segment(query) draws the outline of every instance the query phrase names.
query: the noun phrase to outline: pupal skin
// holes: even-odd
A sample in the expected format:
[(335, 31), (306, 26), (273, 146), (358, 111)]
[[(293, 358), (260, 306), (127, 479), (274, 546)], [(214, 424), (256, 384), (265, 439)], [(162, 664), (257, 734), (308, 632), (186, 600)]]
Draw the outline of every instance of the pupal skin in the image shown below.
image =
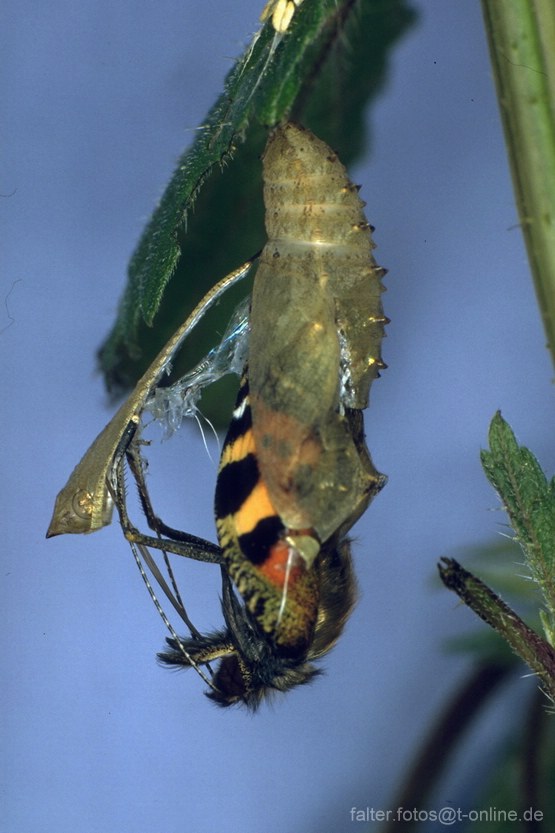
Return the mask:
[(277, 512), (289, 529), (314, 529), (320, 541), (327, 541), (354, 512), (363, 510), (384, 481), (367, 454), (361, 455), (344, 414), (347, 407), (358, 411), (367, 406), (369, 387), (383, 365), (380, 350), (386, 321), (381, 304), (383, 270), (373, 260), (371, 234), (356, 187), (351, 183), (342, 164), (326, 144), (298, 125), (289, 123), (277, 128), (270, 138), (263, 158), (264, 192), (268, 240), (260, 259), (253, 287), (249, 368), (253, 428), (261, 472)]
[(94, 532), (111, 523), (113, 507), (111, 491), (115, 482), (116, 470), (140, 427), (141, 417), (148, 398), (185, 340), (208, 310), (228, 289), (246, 276), (253, 265), (253, 260), (249, 260), (224, 278), (211, 289), (197, 305), (160, 351), (115, 415), (96, 438), (72, 472), (67, 482), (57, 495), (51, 520), (46, 534), (47, 538), (63, 534), (86, 534)]

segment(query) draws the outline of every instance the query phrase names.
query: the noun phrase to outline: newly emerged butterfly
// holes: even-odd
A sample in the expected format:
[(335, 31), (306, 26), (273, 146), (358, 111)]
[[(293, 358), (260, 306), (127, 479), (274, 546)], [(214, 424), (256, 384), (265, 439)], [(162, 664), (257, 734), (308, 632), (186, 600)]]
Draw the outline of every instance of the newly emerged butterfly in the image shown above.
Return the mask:
[[(291, 123), (277, 128), (270, 138), (263, 159), (268, 240), (260, 259), (253, 287), (248, 369), (245, 373), (222, 454), (216, 490), (216, 520), (224, 570), (223, 610), (228, 630), (199, 640), (185, 639), (182, 647), (200, 663), (224, 657), (215, 678), (219, 694), (208, 695), (224, 705), (242, 701), (253, 707), (272, 689), (286, 690), (313, 677), (312, 659), (331, 649), (352, 607), (354, 594), (347, 533), (386, 481), (374, 468), (364, 442), (362, 416), (371, 383), (383, 365), (379, 351), (386, 321), (380, 302), (382, 269), (371, 258), (373, 245), (360, 198), (335, 154), (309, 131)], [(333, 569), (351, 577), (331, 616), (322, 588), (335, 582)], [(164, 662), (187, 666), (175, 640), (169, 641), (173, 650), (162, 655)], [(245, 605), (239, 605), (228, 580), (232, 580)], [(328, 639), (322, 639), (319, 627), (325, 620)]]
[[(381, 307), (382, 269), (373, 261), (371, 233), (356, 189), (330, 147), (296, 124), (284, 124), (271, 133), (263, 159), (268, 241), (260, 257), (251, 302), (248, 359), (220, 461), (215, 504), (219, 546), (165, 525), (153, 510), (145, 481), (140, 422), (145, 407), (167, 413), (172, 426), (194, 411), (199, 389), (230, 370), (236, 371), (245, 347), (236, 348), (236, 333), (246, 333), (245, 315), (242, 311), (219, 347), (170, 390), (157, 394), (157, 382), (187, 333), (214, 298), (246, 272), (250, 263), (217, 285), (159, 355), (127, 402), (81, 461), (57, 499), (49, 534), (92, 531), (109, 522), (109, 508), (115, 502), (125, 535), (138, 559), (147, 562), (158, 584), (189, 629), (190, 637), (178, 637), (166, 618), (171, 634), (168, 650), (160, 656), (165, 663), (197, 668), (210, 687), (209, 696), (222, 705), (241, 703), (255, 709), (266, 694), (307, 682), (318, 672), (312, 663), (334, 645), (354, 604), (356, 592), (347, 533), (386, 481), (375, 469), (364, 441), (362, 410), (367, 406), (369, 387), (383, 365), (379, 351), (386, 321)], [(204, 636), (189, 621), (176, 586), (171, 590), (152, 559), (148, 548), (221, 565), (224, 630)], [(144, 535), (133, 526), (128, 516), (124, 472), (126, 461), (136, 481), (145, 517), (155, 536)], [(95, 520), (87, 508), (75, 519), (75, 500), (85, 487), (94, 499)], [(207, 676), (198, 666), (220, 661), (215, 673)]]
[[(280, 540), (279, 519), (264, 514), (272, 509), (262, 482), (253, 483), (249, 448), (252, 441), (247, 377), (244, 376), (223, 452), (216, 492), (216, 514), (221, 550), (189, 534), (171, 529), (155, 516), (146, 487), (139, 444), (133, 440), (127, 454), (149, 524), (164, 538), (148, 538), (134, 529), (128, 520), (123, 492), (115, 497), (127, 539), (147, 558), (146, 545), (203, 561), (222, 564), (222, 607), (226, 628), (220, 631), (204, 635), (191, 632), (191, 637), (178, 637), (173, 630), (168, 642), (169, 649), (158, 656), (167, 665), (196, 668), (220, 660), (219, 666), (211, 680), (202, 675), (209, 685), (208, 696), (221, 706), (243, 704), (254, 710), (267, 695), (309, 682), (320, 671), (312, 664), (331, 649), (340, 635), (357, 598), (349, 541), (339, 533), (324, 544), (309, 571), (300, 563), (287, 565), (287, 540)], [(363, 446), (362, 416), (354, 410), (350, 416), (355, 442)], [(155, 573), (158, 582), (190, 629), (191, 625), (179, 601), (172, 597), (160, 576)], [(256, 520), (255, 529), (247, 531), (241, 526)], [(237, 598), (232, 584), (239, 590), (242, 601)], [(118, 477), (118, 485), (123, 490), (123, 477)]]

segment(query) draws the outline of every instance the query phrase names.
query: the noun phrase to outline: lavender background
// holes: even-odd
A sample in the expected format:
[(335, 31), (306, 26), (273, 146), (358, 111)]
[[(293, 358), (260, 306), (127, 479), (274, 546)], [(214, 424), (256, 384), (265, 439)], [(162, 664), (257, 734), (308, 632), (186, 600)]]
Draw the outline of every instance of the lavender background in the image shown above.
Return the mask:
[[(383, 354), (390, 367), (374, 388), (367, 424), (373, 459), (391, 480), (357, 528), (356, 559), (362, 597), (342, 640), (326, 662), (327, 676), (251, 716), (239, 711), (218, 711), (201, 695), (202, 683), (193, 673), (172, 675), (153, 662), (165, 633), (116, 525), (92, 536), (44, 539), (55, 495), (86, 448), (111, 415), (93, 358), (114, 317), (129, 255), (179, 155), (220, 89), (223, 77), (256, 27), (261, 4), (255, 0), (37, 2), (5, 0), (0, 11), (2, 100), (0, 192), (3, 238), (0, 254), (0, 349), (2, 353), (2, 668), (0, 830), (8, 833), (211, 832), (351, 831), (350, 807), (387, 809), (399, 774), (445, 699), (468, 669), (468, 660), (442, 652), (443, 640), (475, 625), (453, 595), (432, 589), (436, 558), (497, 537), (504, 519), (478, 465), (490, 418), (498, 407), (551, 473), (555, 468), (552, 434), (552, 374), (517, 221), (478, 3), (414, 0), (422, 19), (397, 48), (387, 89), (372, 113), (373, 152), (352, 174), (368, 204), (380, 261), (390, 269), (384, 305), (392, 321)], [(151, 475), (155, 499), (169, 522), (214, 540), (211, 510), (215, 470), (193, 425), (157, 449)], [(481, 753), (469, 742), (459, 756), (456, 773), (442, 785), (436, 806), (463, 801), (480, 775), (476, 764), (499, 741), (502, 711), (516, 694), (500, 699), (482, 724)], [(179, 574), (194, 622), (205, 627), (219, 624), (217, 573), (203, 565), (183, 564)], [(515, 687), (529, 692), (530, 680)]]

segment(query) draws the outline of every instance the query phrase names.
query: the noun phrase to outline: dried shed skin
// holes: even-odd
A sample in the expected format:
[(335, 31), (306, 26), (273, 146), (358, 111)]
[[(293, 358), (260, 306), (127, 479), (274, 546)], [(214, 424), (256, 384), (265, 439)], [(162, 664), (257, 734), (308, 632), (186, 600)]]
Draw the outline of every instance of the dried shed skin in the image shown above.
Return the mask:
[(148, 399), (156, 385), (184, 341), (205, 313), (227, 289), (248, 274), (253, 261), (249, 260), (218, 283), (207, 293), (162, 349), (138, 382), (135, 388), (108, 424), (94, 441), (72, 472), (66, 484), (57, 496), (51, 521), (47, 533), (47, 537), (65, 534), (88, 534), (110, 524), (113, 510), (113, 503), (109, 488), (109, 481), (113, 480), (118, 461), (123, 457), (138, 427)]
[(290, 123), (277, 128), (270, 138), (264, 156), (264, 193), (268, 239), (260, 259), (253, 290), (249, 368), (254, 431), (261, 471), (279, 516), (290, 529), (314, 528), (322, 542), (341, 529), (347, 530), (386, 481), (374, 468), (363, 443), (355, 443), (347, 411), (366, 408), (371, 383), (383, 365), (380, 352), (385, 322), (381, 301), (383, 271), (371, 257), (374, 246), (356, 186), (350, 182), (345, 169), (331, 149), (309, 131)]

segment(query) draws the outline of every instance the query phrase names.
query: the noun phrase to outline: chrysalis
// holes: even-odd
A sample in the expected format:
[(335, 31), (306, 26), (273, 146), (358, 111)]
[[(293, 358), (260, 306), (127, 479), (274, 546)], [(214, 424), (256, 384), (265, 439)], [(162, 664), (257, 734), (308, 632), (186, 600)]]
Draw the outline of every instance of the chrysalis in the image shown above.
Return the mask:
[(253, 428), (261, 472), (278, 514), (289, 529), (314, 529), (322, 542), (344, 526), (350, 527), (385, 481), (372, 466), (369, 456), (356, 446), (344, 411), (366, 408), (370, 386), (383, 364), (380, 351), (386, 321), (381, 303), (383, 269), (376, 264), (371, 254), (374, 247), (357, 188), (349, 181), (344, 167), (328, 146), (308, 131), (291, 122), (273, 132), (264, 155), (264, 192), (268, 241), (262, 253), (253, 288), (249, 365)]

